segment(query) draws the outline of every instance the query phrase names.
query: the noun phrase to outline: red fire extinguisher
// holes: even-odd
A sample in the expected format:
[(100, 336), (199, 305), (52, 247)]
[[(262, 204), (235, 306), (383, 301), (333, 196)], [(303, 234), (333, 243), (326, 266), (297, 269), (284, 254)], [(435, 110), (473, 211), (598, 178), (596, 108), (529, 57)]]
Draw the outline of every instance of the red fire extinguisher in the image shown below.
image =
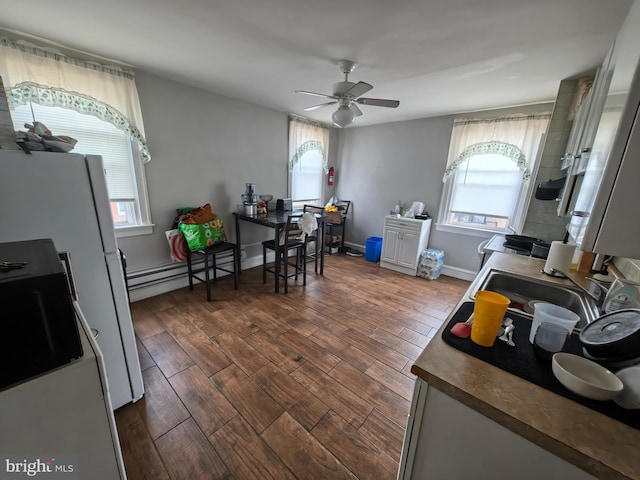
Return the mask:
[(334, 176), (335, 170), (334, 172), (334, 167), (330, 167), (329, 169), (328, 176), (328, 184), (329, 186), (333, 186), (334, 184)]

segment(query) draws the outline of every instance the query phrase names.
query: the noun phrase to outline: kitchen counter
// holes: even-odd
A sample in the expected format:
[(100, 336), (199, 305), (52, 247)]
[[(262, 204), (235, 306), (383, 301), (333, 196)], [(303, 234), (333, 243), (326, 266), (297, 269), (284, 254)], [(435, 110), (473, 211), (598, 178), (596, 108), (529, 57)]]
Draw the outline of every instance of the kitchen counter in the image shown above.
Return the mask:
[[(460, 305), (469, 300), (469, 294), (477, 289), (486, 273), (492, 269), (501, 270), (570, 286), (568, 280), (552, 278), (541, 273), (545, 260), (497, 252), (492, 255), (450, 316), (413, 365), (410, 371), (430, 385), (463, 404), (553, 454), (600, 479), (640, 479), (640, 456), (637, 451), (640, 444), (640, 430), (635, 429), (464, 353), (446, 344), (441, 337), (441, 332)], [(588, 288), (588, 283), (581, 272), (570, 271), (571, 277)]]

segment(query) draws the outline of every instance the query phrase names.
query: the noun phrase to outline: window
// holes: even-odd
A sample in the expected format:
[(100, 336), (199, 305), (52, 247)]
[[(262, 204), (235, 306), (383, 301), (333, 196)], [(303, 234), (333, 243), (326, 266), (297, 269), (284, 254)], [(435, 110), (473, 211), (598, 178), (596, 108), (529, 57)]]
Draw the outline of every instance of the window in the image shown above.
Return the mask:
[(97, 154), (103, 157), (112, 213), (118, 237), (152, 232), (143, 165), (151, 159), (145, 138), (141, 110), (133, 73), (117, 66), (101, 64), (72, 57), (61, 51), (23, 41), (0, 37), (0, 70), (16, 130), (23, 129), (25, 123), (42, 122), (56, 135), (67, 135), (78, 140), (73, 153)]
[(530, 188), (528, 181), (538, 167), (535, 162), (550, 115), (543, 114), (526, 116), (522, 115), (485, 120), (461, 120), (454, 122), (447, 169), (443, 180), (445, 184), (439, 213), (438, 230), (457, 230), (464, 229), (471, 234), (473, 230), (506, 232), (510, 227), (520, 231), (524, 221)]
[[(119, 235), (134, 227), (148, 223), (149, 217), (145, 195), (141, 198), (138, 192), (146, 190), (142, 168), (135, 168), (140, 163), (139, 158), (135, 158), (137, 152), (126, 133), (111, 124), (95, 117), (59, 107), (53, 107), (32, 104), (16, 106), (11, 112), (15, 130), (24, 129), (24, 125), (33, 123), (34, 119), (43, 123), (56, 135), (65, 135), (75, 138), (78, 142), (71, 152), (76, 153), (102, 155), (114, 226)], [(133, 229), (137, 234), (140, 230)]]
[(309, 150), (301, 156), (298, 162), (293, 168), (291, 175), (291, 197), (294, 202), (319, 205), (323, 196), (323, 160), (322, 153), (317, 150)]
[(329, 127), (302, 119), (291, 117), (289, 125), (289, 195), (292, 199), (294, 207), (301, 207), (305, 204), (318, 205), (323, 205), (323, 195), (324, 175), (328, 170), (326, 153), (328, 149), (329, 137)]

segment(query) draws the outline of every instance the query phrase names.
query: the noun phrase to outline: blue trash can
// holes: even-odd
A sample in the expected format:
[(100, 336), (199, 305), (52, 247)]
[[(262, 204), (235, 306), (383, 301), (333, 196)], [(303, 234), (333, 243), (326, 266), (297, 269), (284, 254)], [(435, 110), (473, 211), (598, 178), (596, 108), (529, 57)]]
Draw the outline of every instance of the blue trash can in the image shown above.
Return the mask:
[(382, 237), (368, 237), (366, 241), (365, 259), (368, 261), (377, 262), (380, 260), (382, 244)]

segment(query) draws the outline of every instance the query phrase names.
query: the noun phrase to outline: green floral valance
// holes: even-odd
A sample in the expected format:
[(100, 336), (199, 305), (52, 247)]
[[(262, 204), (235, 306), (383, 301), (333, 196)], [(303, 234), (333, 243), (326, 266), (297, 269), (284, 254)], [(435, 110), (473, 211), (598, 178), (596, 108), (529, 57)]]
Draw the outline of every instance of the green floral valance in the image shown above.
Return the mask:
[(328, 164), (327, 157), (324, 151), (323, 146), (321, 141), (315, 140), (310, 140), (305, 142), (300, 146), (292, 157), (289, 162), (289, 169), (290, 171), (299, 163), (302, 156), (308, 152), (314, 150), (319, 152), (323, 159), (323, 165), (325, 172), (328, 172)]
[(144, 137), (136, 127), (130, 123), (124, 115), (116, 109), (87, 95), (48, 87), (31, 82), (25, 82), (7, 89), (7, 96), (10, 104), (13, 108), (32, 102), (46, 106), (60, 107), (70, 109), (82, 114), (91, 115), (111, 124), (128, 134), (138, 145), (144, 162), (148, 162), (151, 158)]
[(527, 164), (526, 156), (517, 146), (508, 143), (495, 141), (483, 142), (474, 144), (466, 148), (445, 171), (443, 181), (456, 171), (459, 165), (476, 155), (494, 154), (508, 157), (516, 163), (522, 174), (522, 178), (523, 182), (528, 183), (531, 177), (531, 173)]

